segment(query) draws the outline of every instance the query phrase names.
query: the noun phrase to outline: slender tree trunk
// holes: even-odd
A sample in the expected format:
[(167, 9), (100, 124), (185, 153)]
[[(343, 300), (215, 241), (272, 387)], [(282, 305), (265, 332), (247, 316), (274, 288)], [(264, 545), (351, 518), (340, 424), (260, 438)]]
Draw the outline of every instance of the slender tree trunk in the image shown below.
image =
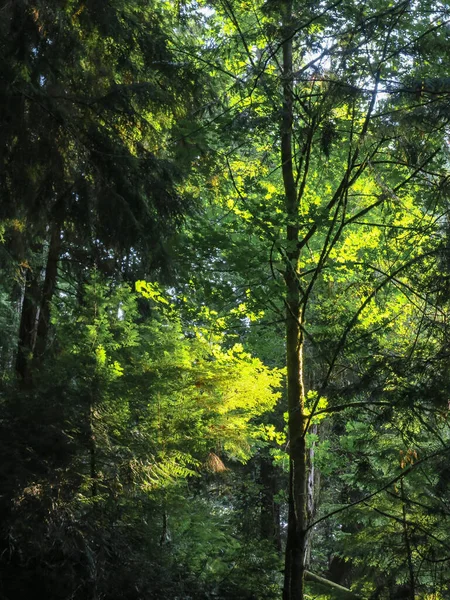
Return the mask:
[(19, 329), (19, 335), (15, 369), (18, 375), (24, 385), (31, 385), (31, 361), (34, 349), (34, 344), (36, 336), (36, 322), (38, 311), (40, 288), (37, 273), (28, 267), (26, 271)]
[[(39, 269), (28, 267), (25, 276), (25, 286), (22, 303), (17, 356), (16, 361), (16, 371), (22, 381), (26, 385), (31, 385), (32, 375), (32, 363), (39, 364), (46, 348), (50, 323), (50, 308), (56, 286), (57, 270), (61, 246), (59, 225), (55, 224), (51, 230), (43, 285), (41, 290)], [(33, 253), (41, 252), (42, 248), (33, 247)]]
[(279, 506), (275, 500), (275, 496), (277, 488), (276, 481), (276, 473), (270, 457), (264, 456), (260, 456), (260, 482), (262, 490), (261, 501), (260, 528), (261, 538), (272, 543), (278, 552), (281, 552), (280, 512)]
[(11, 307), (11, 318), (9, 332), (5, 331), (0, 342), (0, 373), (3, 374), (9, 372), (15, 368), (15, 360), (17, 359), (18, 329), (22, 311), (22, 305), (24, 290), (24, 285), (20, 281), (18, 277), (14, 277), (14, 273), (17, 273), (18, 266), (24, 259), (24, 248), (23, 233), (15, 228), (11, 228), (9, 235), (4, 242), (4, 251), (0, 255), (0, 273), (3, 274), (5, 281), (11, 281), (11, 287), (9, 291), (9, 303)]
[(90, 469), (91, 489), (92, 497), (96, 497), (98, 493), (98, 487), (97, 482), (98, 478), (97, 467), (97, 457), (96, 440), (94, 422), (94, 415), (93, 398), (91, 398), (89, 410), (89, 447)]
[(283, 35), (285, 40), (283, 44), (283, 109), (281, 129), (281, 154), (287, 224), (286, 234), (287, 240), (287, 262), (285, 272), (286, 296), (286, 338), (288, 419), (290, 470), (288, 533), (287, 537), (283, 600), (303, 600), (307, 527), (307, 456), (304, 432), (305, 422), (305, 393), (303, 379), (303, 349), (304, 341), (301, 321), (302, 317), (298, 280), (300, 263), (299, 238), (299, 218), (298, 195), (294, 174), (292, 146), (293, 106), (293, 79), (292, 38), (290, 34), (292, 11), (292, 0), (285, 0), (283, 7)]
[(403, 527), (403, 531), (407, 555), (407, 559), (409, 576), (409, 599), (414, 600), (415, 596), (415, 583), (414, 568), (412, 558), (412, 551), (410, 541), (407, 521), (406, 506), (406, 502), (404, 490), (404, 483), (402, 478), (400, 481), (401, 491), (402, 505)]
[(163, 510), (162, 519), (162, 528), (159, 545), (162, 546), (168, 541), (167, 517), (168, 516), (164, 508)]
[[(307, 517), (309, 523), (313, 522), (316, 514), (319, 503), (320, 477), (320, 471), (316, 468), (315, 461), (315, 444), (313, 443), (309, 449), (307, 458), (308, 460), (307, 487)], [(307, 569), (310, 565), (312, 545), (311, 544), (311, 536), (308, 536), (306, 542), (306, 548), (305, 565)], [(310, 427), (309, 431), (314, 434), (318, 435), (318, 426), (315, 424)]]
[(50, 308), (56, 287), (57, 275), (57, 271), (60, 254), (61, 244), (61, 237), (59, 224), (55, 224), (51, 227), (49, 246), (46, 264), (45, 276), (41, 300), (37, 329), (35, 351), (35, 360), (37, 364), (41, 361), (47, 345), (50, 322)]

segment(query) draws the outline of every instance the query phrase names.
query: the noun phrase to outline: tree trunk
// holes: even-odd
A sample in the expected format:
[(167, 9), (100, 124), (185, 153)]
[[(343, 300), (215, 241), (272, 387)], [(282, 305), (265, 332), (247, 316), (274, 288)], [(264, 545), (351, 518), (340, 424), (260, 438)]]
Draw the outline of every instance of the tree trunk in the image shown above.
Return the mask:
[[(307, 517), (307, 461), (305, 437), (303, 436), (304, 422), (304, 394), (301, 380), (302, 368), (301, 335), (295, 336), (293, 331), (289, 331), (287, 341), (288, 405), (288, 420), (290, 467), (289, 504), (288, 531), (287, 538), (285, 568), (284, 600), (303, 600), (304, 594), (304, 575), (306, 559)], [(288, 328), (293, 319), (288, 317)]]
[(18, 331), (22, 310), (22, 305), (24, 293), (24, 285), (17, 276), (17, 272), (20, 264), (24, 259), (24, 250), (23, 233), (16, 228), (11, 227), (7, 238), (3, 243), (3, 247), (4, 251), (0, 253), (0, 272), (2, 273), (4, 280), (10, 282), (9, 297), (9, 302), (11, 309), (11, 318), (4, 331), (0, 343), (0, 374), (5, 374), (15, 368), (15, 360), (17, 359)]
[(403, 477), (400, 481), (401, 491), (402, 506), (403, 526), (403, 531), (407, 556), (407, 560), (409, 576), (409, 596), (410, 600), (412, 600), (416, 597), (415, 592), (415, 579), (413, 562), (412, 557), (412, 552), (408, 527), (406, 509), (406, 502), (404, 490), (404, 484)]
[(98, 488), (97, 457), (96, 440), (94, 422), (94, 416), (93, 397), (91, 397), (90, 405), (89, 410), (89, 447), (90, 469), (91, 491), (92, 497), (96, 497), (98, 493)]
[(280, 512), (278, 503), (274, 500), (277, 489), (276, 472), (270, 457), (262, 455), (260, 458), (260, 468), (261, 500), (260, 528), (261, 538), (272, 543), (278, 552), (281, 552)]
[[(19, 330), (19, 337), (16, 361), (16, 371), (22, 381), (26, 385), (31, 385), (32, 375), (32, 364), (39, 364), (46, 349), (50, 322), (50, 308), (56, 286), (57, 272), (61, 243), (59, 225), (55, 224), (51, 229), (43, 286), (41, 291), (40, 268), (27, 267), (26, 272)], [(42, 247), (32, 247), (33, 253), (42, 252)]]
[(290, 472), (288, 532), (287, 536), (283, 600), (303, 600), (307, 527), (307, 463), (306, 442), (304, 434), (305, 420), (305, 395), (303, 379), (303, 345), (302, 314), (298, 281), (300, 262), (299, 239), (299, 202), (293, 167), (292, 138), (293, 116), (293, 81), (292, 38), (290, 32), (292, 12), (292, 0), (285, 0), (283, 7), (283, 71), (282, 75), (283, 87), (283, 110), (281, 128), (281, 154), (287, 224), (286, 235), (287, 241), (285, 278), (286, 290), (286, 341), (288, 420)]
[(31, 384), (31, 361), (34, 349), (34, 344), (36, 336), (36, 323), (38, 311), (39, 299), (39, 285), (37, 273), (33, 271), (30, 267), (26, 267), (25, 282), (22, 302), (18, 344), (15, 369), (22, 383), (27, 386)]
[[(309, 449), (307, 458), (308, 462), (307, 481), (307, 514), (308, 522), (313, 522), (316, 514), (319, 503), (320, 479), (320, 471), (316, 468), (315, 461), (315, 444), (313, 443)], [(312, 545), (311, 544), (311, 537), (309, 534), (306, 543), (305, 565), (307, 569), (310, 565)], [(317, 435), (319, 430), (317, 424), (313, 424), (309, 429), (310, 432)]]
[(56, 287), (57, 275), (57, 271), (60, 254), (61, 242), (61, 236), (59, 224), (54, 224), (51, 229), (48, 254), (47, 257), (45, 274), (38, 321), (34, 357), (37, 364), (41, 361), (46, 349), (50, 324), (50, 308)]

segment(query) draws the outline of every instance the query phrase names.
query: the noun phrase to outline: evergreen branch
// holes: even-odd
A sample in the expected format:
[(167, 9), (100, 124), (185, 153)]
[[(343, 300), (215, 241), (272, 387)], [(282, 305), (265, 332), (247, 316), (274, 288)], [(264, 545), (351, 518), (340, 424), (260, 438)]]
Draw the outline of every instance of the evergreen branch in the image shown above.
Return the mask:
[(392, 403), (384, 401), (374, 401), (376, 402), (368, 401), (360, 401), (358, 402), (352, 402), (342, 405), (330, 407), (325, 408), (315, 412), (314, 415), (315, 416), (322, 414), (328, 414), (332, 413), (341, 412), (347, 409), (354, 408), (364, 407), (369, 406), (387, 406), (392, 407)]
[[(405, 502), (409, 505), (417, 506), (423, 509), (429, 513), (434, 512), (442, 516), (446, 517), (450, 516), (450, 512), (446, 510), (441, 509), (437, 509), (437, 508), (409, 498), (405, 498)], [(387, 490), (387, 494), (396, 500), (403, 501), (402, 498), (393, 492)]]
[[(426, 535), (443, 546), (445, 549), (450, 550), (450, 545), (446, 544), (446, 542), (440, 539), (432, 533), (420, 525), (410, 520), (403, 517), (399, 517), (386, 512), (376, 507), (372, 506), (366, 502), (363, 502), (363, 504), (375, 512), (385, 517), (395, 521), (402, 525), (406, 523), (408, 525), (419, 531), (423, 532)], [(405, 501), (400, 497), (395, 497), (403, 503)]]
[(344, 346), (349, 333), (356, 324), (362, 312), (369, 304), (383, 287), (390, 282), (400, 273), (414, 264), (436, 253), (435, 249), (412, 259), (398, 268), (392, 273), (387, 276), (368, 296), (361, 305), (347, 325), (338, 343), (335, 351), (317, 397), (307, 421), (302, 435), (305, 435), (311, 422), (320, 399), (328, 385), (332, 373), (338, 357)]
[[(443, 310), (436, 305), (430, 303), (427, 297), (422, 295), (419, 291), (415, 290), (408, 284), (398, 279), (394, 276), (391, 276), (391, 281), (393, 281), (397, 288), (407, 297), (410, 302), (412, 302), (411, 300), (402, 289), (403, 288), (407, 289), (410, 293), (430, 306), (437, 312), (441, 314), (441, 316), (445, 316), (446, 314)], [(379, 273), (385, 277), (389, 277), (389, 274), (377, 267), (368, 263), (362, 262), (355, 262), (352, 264), (361, 266), (367, 269), (367, 268)], [(423, 309), (416, 304), (413, 305), (423, 313), (424, 313)]]
[(438, 456), (440, 456), (450, 451), (450, 445), (419, 460), (405, 469), (398, 475), (391, 479), (385, 484), (376, 490), (376, 491), (366, 495), (362, 498), (332, 511), (316, 520), (307, 527), (306, 531), (310, 530), (322, 522), (337, 514), (366, 502), (386, 490), (397, 482), (408, 475), (424, 463)]

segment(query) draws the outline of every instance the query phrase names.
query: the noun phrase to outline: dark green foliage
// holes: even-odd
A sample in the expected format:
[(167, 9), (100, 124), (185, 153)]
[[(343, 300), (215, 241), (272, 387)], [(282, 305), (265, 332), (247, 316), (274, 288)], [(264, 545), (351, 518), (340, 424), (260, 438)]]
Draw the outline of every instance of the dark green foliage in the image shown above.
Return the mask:
[[(285, 284), (293, 273), (291, 294), (299, 297), (295, 321), (305, 389), (302, 408), (307, 424), (303, 498), (306, 526), (307, 594), (324, 598), (337, 594), (374, 600), (441, 600), (449, 595), (449, 368), (448, 128), (449, 104), (447, 5), (428, 2), (292, 3), (292, 15), (286, 20), (286, 2), (164, 2), (137, 0), (44, 0), (0, 2), (0, 598), (10, 600), (36, 596), (59, 600), (274, 600), (280, 596), (288, 514), (289, 458), (298, 429), (286, 440), (285, 390), (280, 391), (281, 369), (286, 364), (285, 323), (291, 317)], [(279, 160), (280, 125), (291, 130), (292, 161)], [(290, 161), (296, 189), (289, 211), (281, 176)], [(282, 69), (282, 49), (292, 42), (293, 68)], [(324, 577), (345, 589), (329, 587)]]
[[(183, 595), (203, 600), (213, 592), (224, 598), (261, 598), (267, 596), (272, 570), (279, 568), (277, 556), (268, 546), (266, 551), (245, 538), (233, 494), (223, 461), (248, 459), (258, 439), (258, 431), (251, 420), (272, 406), (277, 397), (269, 386), (278, 384), (279, 378), (239, 349), (225, 351), (197, 335), (183, 333), (173, 308), (157, 286), (147, 285), (151, 317), (139, 318), (136, 295), (125, 285), (106, 284), (96, 272), (84, 288), (81, 304), (66, 290), (54, 299), (52, 316), (54, 326), (51, 356), (34, 376), (32, 388), (16, 390), (13, 382), (2, 387), (1, 456), (2, 572), (2, 594), (22, 599), (34, 591), (56, 598), (157, 598)], [(252, 385), (256, 391), (254, 402), (244, 394)]]
[(168, 46), (170, 34), (162, 29), (162, 17), (153, 6), (137, 2), (93, 3), (37, 3), (7, 4), (2, 8), (2, 114), (5, 125), (2, 129), (3, 141), (1, 219), (27, 219), (27, 227), (41, 225), (41, 236), (50, 220), (85, 240), (96, 238), (108, 247), (123, 251), (146, 242), (154, 246), (157, 228), (167, 227), (187, 208), (174, 186), (180, 174), (169, 160), (170, 149), (162, 149), (158, 132), (163, 126), (168, 140), (174, 115), (185, 112), (184, 100), (194, 93), (195, 74), (177, 61)]

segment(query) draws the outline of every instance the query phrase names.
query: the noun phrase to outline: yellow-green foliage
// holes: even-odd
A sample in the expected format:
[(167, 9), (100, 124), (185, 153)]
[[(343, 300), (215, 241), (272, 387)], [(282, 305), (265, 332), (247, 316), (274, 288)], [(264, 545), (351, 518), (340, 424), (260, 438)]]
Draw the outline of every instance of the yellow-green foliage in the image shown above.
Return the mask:
[[(244, 350), (241, 344), (229, 345), (223, 332), (189, 324), (183, 324), (171, 299), (159, 284), (138, 281), (135, 293), (125, 284), (112, 289), (95, 273), (86, 288), (84, 306), (74, 308), (75, 314), (68, 314), (67, 304), (55, 310), (54, 320), (61, 336), (67, 339), (67, 349), (59, 358), (77, 397), (85, 398), (90, 416), (90, 424), (101, 454), (116, 457), (103, 461), (119, 461), (119, 470), (128, 474), (141, 491), (146, 493), (172, 485), (205, 469), (210, 470), (211, 456), (216, 456), (222, 470), (228, 468), (222, 464), (230, 460), (245, 462), (267, 437), (257, 418), (272, 409), (279, 398), (282, 372), (268, 367)], [(137, 309), (138, 297), (147, 301), (151, 316), (142, 320)], [(217, 318), (215, 313), (203, 306), (202, 315), (213, 321)], [(102, 471), (97, 474), (99, 490), (109, 475)]]
[[(281, 370), (268, 368), (258, 359), (245, 352), (242, 344), (235, 344), (230, 348), (226, 348), (226, 339), (219, 333), (212, 334), (207, 328), (190, 326), (186, 331), (176, 318), (163, 317), (163, 322), (149, 323), (153, 348), (142, 357), (141, 369), (150, 379), (157, 380), (160, 392), (159, 401), (164, 411), (160, 416), (164, 422), (162, 444), (172, 444), (175, 436), (178, 444), (182, 439), (178, 424), (183, 432), (189, 423), (189, 437), (196, 436), (195, 445), (205, 452), (212, 448), (235, 460), (244, 461), (250, 457), (255, 444), (261, 437), (261, 430), (256, 422), (256, 418), (273, 408), (279, 397), (282, 374)], [(150, 284), (139, 282), (136, 287), (155, 303), (163, 304), (169, 310), (173, 310), (168, 299), (163, 296), (161, 290)], [(203, 313), (213, 317), (207, 308), (203, 306)]]

